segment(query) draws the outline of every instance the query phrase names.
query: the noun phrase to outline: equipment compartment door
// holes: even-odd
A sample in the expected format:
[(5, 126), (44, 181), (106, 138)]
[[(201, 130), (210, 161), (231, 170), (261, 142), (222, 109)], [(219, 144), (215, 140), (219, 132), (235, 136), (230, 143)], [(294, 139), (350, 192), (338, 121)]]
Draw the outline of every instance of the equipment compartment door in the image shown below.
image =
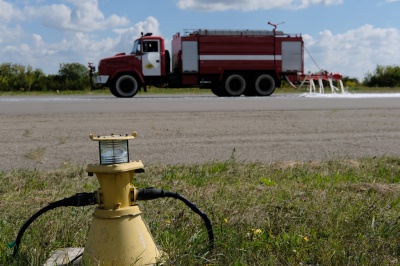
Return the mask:
[(198, 72), (198, 45), (197, 41), (183, 41), (182, 44), (182, 67), (183, 72), (196, 73)]
[(160, 41), (158, 40), (143, 40), (143, 46), (142, 67), (142, 71), (144, 76), (160, 76), (161, 74), (160, 47)]
[(302, 43), (297, 41), (289, 42), (284, 42), (286, 41), (282, 42), (282, 68), (283, 72), (301, 72), (303, 71), (302, 66), (303, 54)]

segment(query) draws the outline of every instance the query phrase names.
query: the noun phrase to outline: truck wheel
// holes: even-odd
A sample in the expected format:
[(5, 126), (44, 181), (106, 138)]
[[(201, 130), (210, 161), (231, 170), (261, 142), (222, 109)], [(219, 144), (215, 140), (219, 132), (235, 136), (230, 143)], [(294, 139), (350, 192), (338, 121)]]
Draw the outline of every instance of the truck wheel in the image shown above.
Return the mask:
[(139, 89), (139, 86), (137, 81), (134, 76), (128, 75), (123, 75), (119, 77), (118, 77), (115, 83), (115, 94), (119, 96), (116, 97), (120, 97), (127, 98), (132, 97), (136, 95)]
[(228, 96), (239, 96), (245, 91), (246, 87), (246, 82), (244, 78), (241, 75), (237, 74), (233, 74), (229, 76), (228, 76), (226, 80), (225, 81), (225, 89)]
[(255, 84), (255, 88), (257, 95), (262, 96), (268, 96), (272, 94), (274, 92), (275, 88), (275, 82), (274, 78), (267, 74), (262, 74), (256, 79)]
[(116, 97), (120, 97), (120, 96), (116, 91), (115, 86), (111, 86), (110, 89), (110, 91), (112, 94), (113, 95)]
[(247, 81), (247, 85), (245, 91), (244, 90), (243, 95), (248, 96), (253, 96), (257, 95), (255, 89), (254, 84), (254, 80), (252, 79), (248, 79)]
[(212, 93), (217, 96), (220, 97), (227, 96), (227, 94), (223, 86), (219, 85), (213, 85), (211, 88)]

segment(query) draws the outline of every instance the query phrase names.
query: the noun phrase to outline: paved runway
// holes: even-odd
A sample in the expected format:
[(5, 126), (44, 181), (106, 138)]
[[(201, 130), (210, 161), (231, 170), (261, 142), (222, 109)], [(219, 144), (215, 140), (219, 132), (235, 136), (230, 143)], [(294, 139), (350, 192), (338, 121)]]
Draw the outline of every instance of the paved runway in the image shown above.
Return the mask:
[(170, 96), (166, 95), (156, 96), (137, 96), (133, 98), (123, 99), (111, 96), (51, 96), (29, 97), (0, 97), (0, 114), (56, 114), (79, 113), (97, 113), (102, 112), (112, 113), (125, 112), (176, 112), (207, 111), (211, 112), (216, 111), (249, 111), (294, 110), (359, 109), (395, 109), (400, 108), (400, 94), (327, 94), (323, 95), (319, 94), (310, 94), (288, 94), (286, 95), (278, 94), (268, 97), (221, 97), (198, 95), (191, 96), (179, 95)]
[(141, 159), (146, 164), (192, 164), (229, 159), (233, 153), (238, 161), (255, 162), (329, 160), (337, 158), (352, 158), (383, 156), (400, 156), (400, 95), (282, 95), (276, 94), (272, 97), (260, 98), (256, 97), (220, 98), (213, 96), (143, 96), (130, 99), (118, 99), (112, 96), (80, 96), (0, 97), (0, 171), (18, 168), (32, 169), (55, 168), (67, 164), (82, 165), (99, 162), (97, 143), (91, 141), (88, 136), (91, 132), (96, 135), (123, 134), (138, 131), (138, 137), (131, 142), (131, 160)]

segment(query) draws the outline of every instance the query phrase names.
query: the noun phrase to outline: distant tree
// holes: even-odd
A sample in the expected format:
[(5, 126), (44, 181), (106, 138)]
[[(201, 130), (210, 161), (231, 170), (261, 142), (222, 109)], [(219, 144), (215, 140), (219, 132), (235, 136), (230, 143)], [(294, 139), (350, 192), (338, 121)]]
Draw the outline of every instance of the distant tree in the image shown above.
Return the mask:
[(46, 90), (51, 91), (55, 91), (65, 89), (63, 84), (61, 80), (59, 75), (50, 74), (46, 76), (45, 83)]
[(40, 69), (33, 69), (27, 72), (28, 78), (27, 78), (29, 82), (30, 86), (30, 90), (35, 91), (46, 91), (47, 89), (46, 83), (47, 77), (45, 73)]
[(25, 66), (18, 64), (6, 63), (2, 63), (0, 66), (0, 91), (21, 91), (38, 90), (42, 90), (46, 88), (41, 87), (46, 77), (42, 70), (38, 69), (33, 69), (32, 66), (25, 67)]
[(60, 64), (60, 68), (58, 73), (60, 84), (60, 90), (82, 90), (88, 88), (90, 84), (89, 83), (88, 72), (87, 67), (79, 63), (67, 63), (65, 64)]
[(10, 84), (11, 74), (11, 63), (2, 63), (0, 66), (0, 91), (6, 91), (11, 90)]
[(364, 85), (371, 87), (400, 87), (400, 66), (393, 65), (389, 66), (387, 66), (377, 65), (377, 66), (374, 73), (368, 73), (363, 82)]
[(26, 70), (25, 66), (19, 64), (15, 64), (11, 66), (12, 75), (12, 79), (11, 84), (14, 90), (17, 90), (24, 91), (29, 89), (29, 84), (26, 83)]
[(360, 83), (358, 79), (356, 78), (351, 78), (347, 76), (346, 76), (342, 78), (342, 81), (345, 87), (353, 88), (359, 85), (360, 85)]
[(10, 63), (0, 63), (0, 91), (41, 91), (50, 90), (54, 91), (59, 90), (81, 90), (86, 89), (90, 86), (87, 69), (84, 65), (78, 63), (64, 64), (60, 64), (60, 68), (58, 74), (45, 76), (47, 75), (40, 69), (35, 69), (30, 65), (26, 67), (22, 65)]

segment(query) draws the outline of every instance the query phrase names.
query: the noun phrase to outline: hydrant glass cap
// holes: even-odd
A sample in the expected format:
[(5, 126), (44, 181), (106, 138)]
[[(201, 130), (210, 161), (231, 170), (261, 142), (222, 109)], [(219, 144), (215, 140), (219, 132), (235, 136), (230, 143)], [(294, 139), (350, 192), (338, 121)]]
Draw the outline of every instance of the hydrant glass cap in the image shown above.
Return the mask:
[(111, 164), (125, 163), (129, 162), (129, 158), (128, 141), (126, 140), (105, 140), (103, 141), (99, 141), (100, 159), (100, 164), (104, 165)]

